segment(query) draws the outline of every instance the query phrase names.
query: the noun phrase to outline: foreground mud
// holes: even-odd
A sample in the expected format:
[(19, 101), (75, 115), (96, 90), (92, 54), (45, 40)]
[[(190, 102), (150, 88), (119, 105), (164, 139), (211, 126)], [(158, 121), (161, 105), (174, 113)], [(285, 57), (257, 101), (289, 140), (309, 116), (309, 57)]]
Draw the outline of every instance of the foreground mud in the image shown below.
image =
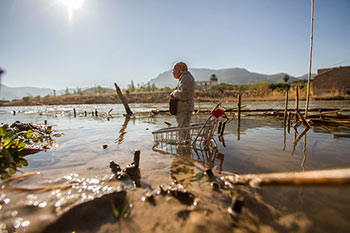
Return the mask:
[[(234, 186), (230, 185), (218, 176), (205, 168), (197, 162), (178, 156), (172, 168), (172, 181), (162, 183), (157, 176), (151, 177), (144, 173), (148, 177), (146, 182), (140, 181), (141, 187), (136, 187), (134, 182), (129, 179), (118, 180), (114, 174), (106, 175), (99, 178), (88, 178), (75, 173), (45, 181), (40, 181), (41, 175), (33, 176), (2, 186), (1, 204), (1, 230), (11, 232), (181, 232), (279, 232), (307, 232), (312, 222), (303, 214), (298, 212), (286, 215), (263, 201), (255, 189), (240, 185)], [(13, 191), (9, 187), (19, 187), (27, 184), (31, 187), (36, 186), (58, 186), (63, 188), (43, 192), (23, 191)], [(68, 189), (67, 185), (72, 185)]]

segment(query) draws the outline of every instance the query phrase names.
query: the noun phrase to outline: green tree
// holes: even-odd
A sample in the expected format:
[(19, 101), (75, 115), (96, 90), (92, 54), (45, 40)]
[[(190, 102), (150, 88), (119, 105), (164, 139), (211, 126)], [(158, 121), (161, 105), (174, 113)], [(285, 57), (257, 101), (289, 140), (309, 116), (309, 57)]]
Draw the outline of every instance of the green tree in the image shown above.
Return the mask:
[(65, 91), (65, 95), (70, 95), (71, 94), (68, 88), (66, 88)]
[(135, 88), (133, 80), (131, 80), (130, 89), (131, 92), (134, 92), (135, 90)]
[(288, 75), (284, 75), (283, 80), (286, 84), (287, 83), (289, 79), (289, 76)]
[(76, 92), (77, 94), (82, 95), (83, 93), (81, 88), (77, 87)]

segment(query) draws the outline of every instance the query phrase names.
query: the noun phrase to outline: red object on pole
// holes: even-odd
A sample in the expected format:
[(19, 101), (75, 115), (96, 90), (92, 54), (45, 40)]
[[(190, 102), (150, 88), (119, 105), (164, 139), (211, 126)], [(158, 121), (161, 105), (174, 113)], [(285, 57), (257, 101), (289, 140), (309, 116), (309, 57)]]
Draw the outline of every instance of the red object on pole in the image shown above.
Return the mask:
[(225, 110), (223, 109), (216, 109), (216, 110), (212, 112), (212, 115), (216, 118), (218, 118), (222, 116), (223, 114), (224, 116)]

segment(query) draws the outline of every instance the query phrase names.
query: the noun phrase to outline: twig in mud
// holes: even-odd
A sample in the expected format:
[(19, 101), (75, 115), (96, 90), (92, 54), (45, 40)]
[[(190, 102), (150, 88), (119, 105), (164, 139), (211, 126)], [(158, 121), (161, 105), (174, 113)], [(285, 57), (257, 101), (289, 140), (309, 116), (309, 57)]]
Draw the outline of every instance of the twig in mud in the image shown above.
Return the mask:
[(3, 185), (5, 183), (9, 183), (14, 181), (21, 180), (28, 177), (40, 174), (39, 172), (30, 172), (32, 173), (27, 173), (20, 175), (12, 177), (10, 177), (6, 179), (2, 180)]
[(53, 190), (58, 189), (62, 190), (70, 188), (74, 184), (68, 184), (70, 185), (53, 186), (38, 188), (30, 188), (14, 186), (4, 186), (2, 189), (14, 191), (26, 191), (41, 192)]

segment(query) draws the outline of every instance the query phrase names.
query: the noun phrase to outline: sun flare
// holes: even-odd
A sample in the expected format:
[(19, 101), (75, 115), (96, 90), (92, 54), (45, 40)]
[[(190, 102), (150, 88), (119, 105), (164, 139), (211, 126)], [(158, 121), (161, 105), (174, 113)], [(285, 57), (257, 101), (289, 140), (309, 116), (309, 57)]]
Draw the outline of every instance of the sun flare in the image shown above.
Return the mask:
[(67, 7), (69, 19), (70, 21), (72, 20), (73, 10), (75, 10), (81, 8), (83, 5), (85, 0), (61, 0), (62, 3)]

